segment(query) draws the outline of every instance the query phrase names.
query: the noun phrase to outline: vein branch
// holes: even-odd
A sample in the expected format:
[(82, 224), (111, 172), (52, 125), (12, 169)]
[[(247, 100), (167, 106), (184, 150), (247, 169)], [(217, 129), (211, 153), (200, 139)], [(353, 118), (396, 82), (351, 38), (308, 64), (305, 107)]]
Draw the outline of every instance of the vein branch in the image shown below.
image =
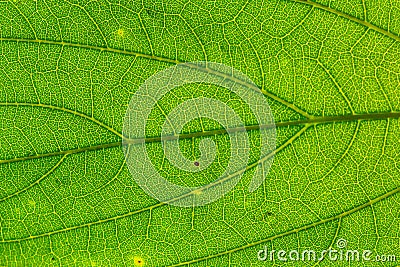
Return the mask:
[(270, 241), (292, 234), (312, 228), (316, 227), (323, 224), (336, 220), (340, 220), (347, 216), (363, 209), (371, 206), (375, 204), (400, 192), (400, 186), (378, 197), (363, 204), (341, 213), (334, 216), (323, 219), (319, 221), (296, 228), (289, 231), (283, 232), (279, 234), (263, 239), (241, 246), (225, 251), (204, 257), (199, 258), (184, 262), (178, 263), (179, 264), (170, 265), (170, 267), (181, 266), (199, 262), (210, 259), (229, 254), (255, 246)]
[(69, 154), (65, 154), (55, 165), (42, 176), (33, 183), (32, 183), (24, 188), (14, 193), (9, 195), (2, 198), (0, 198), (0, 202), (2, 202), (13, 197), (18, 195), (26, 191), (34, 186), (38, 184), (43, 180), (54, 172), (63, 162), (68, 155)]
[(309, 5), (328, 12), (332, 13), (349, 20), (371, 29), (384, 35), (396, 41), (400, 42), (400, 36), (397, 35), (389, 31), (379, 27), (367, 21), (366, 20), (366, 14), (364, 1), (363, 0), (364, 12), (364, 16), (365, 16), (364, 20), (332, 8), (328, 6), (309, 0), (291, 0), (291, 1), (295, 2)]
[(54, 106), (55, 105), (50, 105), (38, 103), (22, 103), (16, 102), (18, 103), (0, 103), (0, 106), (19, 107), (39, 107), (44, 108), (61, 111), (72, 114), (79, 117), (86, 119), (95, 123), (96, 124), (109, 131), (121, 138), (122, 138), (122, 134), (116, 130), (100, 121), (96, 119), (95, 118), (82, 113), (62, 107)]
[[(146, 207), (139, 210), (133, 211), (120, 215), (88, 223), (65, 228), (50, 232), (28, 237), (15, 239), (4, 240), (0, 240), (0, 243), (10, 243), (17, 242), (34, 239), (68, 231), (99, 224), (111, 221), (115, 221), (119, 219), (141, 213), (145, 211), (151, 210), (155, 208), (160, 207), (172, 202), (189, 196), (197, 192), (193, 191), (188, 194), (185, 194), (177, 197), (166, 202), (160, 202), (151, 206)], [(277, 152), (282, 150), (286, 147), (294, 142), (299, 136), (306, 131), (309, 126), (305, 126), (292, 137), (283, 144), (278, 148), (252, 164), (247, 166), (243, 169), (238, 171), (231, 175), (224, 177), (225, 181), (234, 177), (243, 172), (252, 168), (274, 156)], [(206, 186), (213, 186), (218, 183), (214, 183)]]
[[(186, 61), (182, 61), (168, 58), (159, 56), (150, 55), (133, 51), (126, 50), (122, 50), (109, 47), (102, 47), (90, 45), (76, 43), (72, 43), (61, 41), (57, 41), (38, 39), (11, 38), (6, 37), (0, 37), (0, 41), (31, 43), (66, 46), (71, 47), (83, 48), (93, 50), (108, 52), (133, 56), (154, 60), (167, 63), (174, 64), (184, 63)], [(292, 103), (289, 102), (267, 91), (263, 88), (258, 88), (263, 94), (271, 98), (280, 103), (297, 112), (303, 116), (307, 118), (311, 118), (312, 116)], [(246, 85), (250, 85), (247, 82)]]

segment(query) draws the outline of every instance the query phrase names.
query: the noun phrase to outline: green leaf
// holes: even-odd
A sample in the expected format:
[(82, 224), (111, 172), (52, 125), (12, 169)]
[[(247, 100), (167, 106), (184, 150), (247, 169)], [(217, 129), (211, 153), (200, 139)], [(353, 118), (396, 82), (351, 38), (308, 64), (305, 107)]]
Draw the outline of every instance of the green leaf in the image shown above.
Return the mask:
[[(372, 250), (372, 257), (393, 255), (400, 259), (400, 167), (399, 163), (400, 105), (400, 3), (395, 1), (329, 1), (325, 0), (221, 1), (80, 1), (7, 0), (0, 2), (0, 115), (0, 266), (348, 266), (397, 266), (395, 261), (280, 261), (275, 254), (275, 262), (258, 260), (257, 253), (262, 249), (292, 251), (337, 249), (340, 239), (347, 241), (346, 250)], [(189, 137), (179, 141), (182, 154), (192, 161), (200, 156), (199, 143), (205, 138), (212, 138), (218, 148), (215, 162), (204, 172), (192, 176), (181, 171), (165, 160), (159, 138), (165, 115), (186, 100), (196, 97), (212, 97), (229, 104), (246, 124), (251, 146), (249, 164), (243, 177), (233, 190), (217, 201), (201, 207), (181, 208), (158, 202), (139, 187), (126, 166), (122, 146), (123, 121), (130, 99), (147, 78), (175, 64), (196, 61), (218, 62), (240, 70), (260, 88), (274, 113), (277, 138), (273, 164), (262, 186), (252, 193), (247, 190), (260, 156), (259, 134), (254, 117), (237, 96), (222, 88), (201, 84), (177, 88), (159, 101), (159, 108), (152, 110), (147, 129), (148, 149), (153, 164), (164, 177), (177, 184), (195, 186), (212, 182), (228, 165), (230, 144), (227, 135), (215, 121), (204, 119), (194, 120), (184, 126), (183, 133)]]

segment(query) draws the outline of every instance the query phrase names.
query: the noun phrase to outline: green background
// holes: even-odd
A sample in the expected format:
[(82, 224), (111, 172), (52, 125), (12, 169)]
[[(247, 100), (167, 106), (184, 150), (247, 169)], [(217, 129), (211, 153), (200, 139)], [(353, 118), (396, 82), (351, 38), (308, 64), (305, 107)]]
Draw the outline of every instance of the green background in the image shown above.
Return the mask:
[[(400, 259), (400, 148), (399, 144), (400, 126), (400, 2), (393, 0), (299, 1), (282, 0), (260, 1), (84, 1), (2, 0), (0, 7), (0, 266), (396, 266), (395, 262), (267, 262), (257, 261), (257, 252), (265, 246), (278, 250), (311, 249), (318, 251), (336, 247), (336, 239), (347, 239), (347, 249), (372, 250), (374, 255), (395, 255)], [(251, 194), (247, 190), (253, 170), (248, 170), (235, 189), (216, 202), (202, 207), (181, 208), (159, 203), (138, 187), (125, 165), (121, 144), (123, 118), (131, 96), (148, 77), (174, 64), (194, 61), (209, 61), (222, 63), (240, 70), (257, 84), (269, 102), (277, 124), (277, 147), (273, 165), (263, 185)], [(191, 97), (194, 91), (197, 96), (213, 96), (232, 105), (249, 125), (254, 118), (241, 105), (237, 97), (212, 86), (185, 87), (160, 101), (161, 109), (152, 113), (153, 126), (148, 129), (148, 137), (159, 136), (158, 122), (163, 120), (162, 113)], [(155, 166), (176, 183), (191, 185), (211, 179), (211, 175), (223, 172), (229, 149), (226, 134), (212, 137), (219, 146), (217, 161), (196, 180), (164, 162), (160, 144), (148, 145)], [(214, 122), (197, 119), (183, 129), (188, 132), (201, 132), (204, 123), (209, 133), (221, 127)], [(196, 145), (200, 139), (182, 141), (181, 149), (188, 158), (195, 159), (199, 152)], [(254, 163), (259, 155), (258, 133), (253, 131), (249, 133), (253, 146), (250, 159)]]

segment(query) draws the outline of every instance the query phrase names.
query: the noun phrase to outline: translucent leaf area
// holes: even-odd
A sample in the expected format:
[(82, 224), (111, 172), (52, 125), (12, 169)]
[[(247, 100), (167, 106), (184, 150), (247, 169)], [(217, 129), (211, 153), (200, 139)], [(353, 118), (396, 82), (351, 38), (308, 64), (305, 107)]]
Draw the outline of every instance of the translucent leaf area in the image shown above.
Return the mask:
[[(105, 0), (0, 0), (0, 266), (293, 266), (399, 266), (400, 256), (400, 0), (270, 0), (266, 1), (162, 0), (123, 1)], [(193, 162), (202, 171), (194, 172), (183, 171), (167, 157), (160, 137), (169, 113), (197, 98), (211, 98), (226, 104), (243, 123), (248, 142), (248, 161), (237, 184), (222, 197), (204, 205), (192, 207), (170, 205), (150, 195), (143, 189), (129, 170), (123, 150), (124, 120), (131, 99), (147, 79), (169, 68), (187, 62), (215, 62), (235, 69), (247, 77), (262, 94), (273, 115), (276, 132), (275, 149), (265, 154), (257, 115), (239, 95), (221, 86), (204, 83), (182, 85), (162, 96), (149, 112), (143, 138), (150, 163), (160, 176), (177, 185), (195, 187), (210, 183), (228, 168), (232, 151), (236, 146), (223, 126), (223, 120), (180, 114), (190, 120), (179, 126), (181, 137), (173, 150), (185, 159), (175, 162)], [(342, 246), (347, 250), (371, 250), (370, 260), (291, 260), (288, 251), (314, 250), (318, 253)], [(260, 250), (276, 251), (274, 260), (259, 260)], [(266, 173), (260, 161), (264, 157), (274, 158)], [(259, 187), (252, 186), (253, 176), (264, 176)], [(213, 142), (214, 154), (204, 149), (204, 142)], [(278, 258), (278, 251), (287, 251), (286, 261)]]

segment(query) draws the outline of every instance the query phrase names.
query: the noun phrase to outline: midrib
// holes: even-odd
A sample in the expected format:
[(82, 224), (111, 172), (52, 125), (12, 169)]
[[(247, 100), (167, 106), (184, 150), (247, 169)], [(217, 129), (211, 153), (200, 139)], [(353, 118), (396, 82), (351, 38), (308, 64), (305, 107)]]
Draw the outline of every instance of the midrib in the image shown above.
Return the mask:
[[(398, 119), (400, 118), (400, 112), (381, 112), (383, 113), (359, 114), (354, 114), (333, 116), (317, 117), (312, 119), (296, 120), (292, 121), (278, 122), (274, 124), (264, 125), (249, 125), (243, 126), (247, 131), (258, 130), (261, 128), (266, 129), (274, 127), (301, 126), (306, 126), (323, 124), (359, 121), (371, 121), (375, 120)], [(12, 163), (26, 160), (35, 159), (53, 156), (59, 156), (67, 154), (73, 154), (110, 148), (122, 146), (122, 138), (121, 142), (117, 142), (102, 144), (80, 148), (72, 149), (61, 151), (53, 152), (37, 155), (30, 155), (24, 157), (0, 160), (0, 164)], [(161, 140), (186, 139), (213, 136), (221, 134), (227, 134), (227, 129), (217, 129), (213, 130), (183, 134), (177, 136), (165, 137), (158, 136), (156, 137), (146, 137), (143, 142), (149, 143), (160, 142)], [(232, 128), (228, 132), (242, 131), (244, 128)], [(143, 139), (135, 139), (142, 143)]]

